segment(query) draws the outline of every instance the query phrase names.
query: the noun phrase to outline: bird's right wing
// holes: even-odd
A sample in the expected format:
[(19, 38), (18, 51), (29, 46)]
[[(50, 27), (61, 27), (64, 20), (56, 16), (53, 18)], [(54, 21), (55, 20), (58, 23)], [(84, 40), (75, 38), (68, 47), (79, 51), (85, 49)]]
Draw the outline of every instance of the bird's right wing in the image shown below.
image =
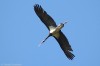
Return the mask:
[(64, 52), (68, 59), (72, 59), (71, 60), (75, 57), (74, 54), (71, 53), (71, 51), (73, 51), (68, 41), (68, 40), (62, 32), (60, 30), (59, 35), (59, 37), (55, 37), (54, 35), (55, 38), (58, 42), (61, 48)]
[(40, 5), (36, 4), (34, 7), (34, 9), (37, 15), (40, 19), (46, 26), (50, 31), (50, 28), (51, 26), (56, 27), (56, 23), (55, 22), (46, 12)]

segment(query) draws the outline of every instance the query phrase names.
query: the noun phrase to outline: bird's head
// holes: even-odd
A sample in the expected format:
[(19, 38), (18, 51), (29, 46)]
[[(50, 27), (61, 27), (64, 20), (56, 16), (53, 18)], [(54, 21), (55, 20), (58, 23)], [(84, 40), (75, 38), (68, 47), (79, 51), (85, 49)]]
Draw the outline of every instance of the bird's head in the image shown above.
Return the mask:
[(64, 24), (68, 23), (66, 22), (62, 23)]
[(64, 27), (64, 24), (68, 23), (66, 22), (62, 23), (61, 23), (57, 26), (60, 28)]
[(62, 23), (60, 23), (56, 28), (57, 30), (61, 30), (64, 26), (64, 24), (68, 23), (66, 22)]

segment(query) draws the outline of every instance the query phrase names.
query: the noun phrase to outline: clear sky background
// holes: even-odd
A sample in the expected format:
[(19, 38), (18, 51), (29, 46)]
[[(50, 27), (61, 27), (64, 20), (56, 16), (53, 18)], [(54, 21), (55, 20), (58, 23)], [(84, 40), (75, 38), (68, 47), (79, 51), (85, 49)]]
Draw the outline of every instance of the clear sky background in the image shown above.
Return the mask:
[[(17, 65), (18, 66), (100, 66), (100, 0), (0, 0), (0, 66), (8, 65), (13, 66)], [(74, 51), (72, 52), (76, 55), (75, 56), (74, 60), (68, 60), (61, 49), (59, 45), (53, 37), (50, 37), (44, 44), (39, 47), (38, 46), (41, 41), (47, 36), (49, 31), (48, 30), (45, 26), (40, 20), (35, 13), (33, 7), (36, 4), (40, 4), (47, 12), (56, 22), (58, 24), (65, 21), (69, 21), (64, 27), (62, 30), (67, 37)]]

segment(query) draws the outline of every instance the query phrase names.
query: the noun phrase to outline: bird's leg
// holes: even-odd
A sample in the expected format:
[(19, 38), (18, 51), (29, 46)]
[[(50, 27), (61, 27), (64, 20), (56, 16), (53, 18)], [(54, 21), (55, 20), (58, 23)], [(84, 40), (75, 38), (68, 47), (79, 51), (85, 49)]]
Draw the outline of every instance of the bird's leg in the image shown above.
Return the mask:
[(45, 42), (50, 36), (49, 34), (41, 43), (41, 44)]
[(39, 46), (47, 40), (51, 35), (49, 34), (39, 45)]

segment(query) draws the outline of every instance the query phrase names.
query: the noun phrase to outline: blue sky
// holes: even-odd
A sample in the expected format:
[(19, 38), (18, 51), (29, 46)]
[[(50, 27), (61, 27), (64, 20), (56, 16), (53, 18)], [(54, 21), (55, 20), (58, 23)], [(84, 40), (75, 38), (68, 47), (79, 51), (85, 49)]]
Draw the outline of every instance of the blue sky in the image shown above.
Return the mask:
[[(0, 0), (0, 66), (8, 65), (13, 66), (17, 65), (20, 66), (62, 66), (60, 65), (67, 66), (100, 66), (100, 22), (100, 0), (56, 0), (48, 0), (50, 1), (42, 0)], [(69, 21), (64, 27), (62, 30), (67, 37), (74, 51), (72, 52), (76, 55), (75, 56), (74, 60), (68, 60), (59, 46), (59, 45), (53, 37), (50, 37), (44, 44), (39, 47), (38, 46), (41, 41), (47, 36), (49, 31), (48, 30), (45, 26), (40, 20), (35, 13), (33, 9), (33, 7), (35, 4), (39, 4), (46, 10), (49, 15), (53, 17), (53, 18), (56, 22), (58, 24), (65, 21)]]

